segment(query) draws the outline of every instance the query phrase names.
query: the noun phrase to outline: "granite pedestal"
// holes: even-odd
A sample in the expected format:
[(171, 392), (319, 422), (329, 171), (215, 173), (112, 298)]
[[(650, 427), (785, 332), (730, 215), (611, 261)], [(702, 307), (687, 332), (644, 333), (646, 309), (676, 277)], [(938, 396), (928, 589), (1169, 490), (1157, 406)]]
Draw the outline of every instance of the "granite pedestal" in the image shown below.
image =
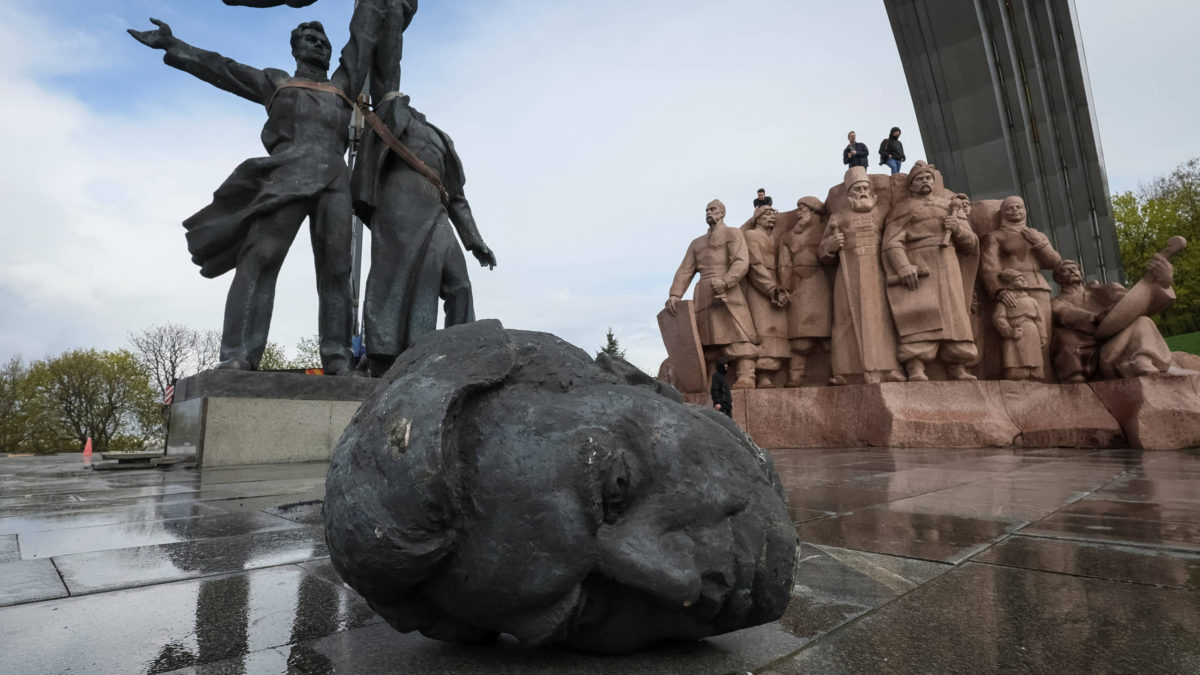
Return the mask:
[[(957, 448), (1053, 447), (1170, 450), (1200, 446), (1200, 374), (1149, 376), (1115, 381), (1069, 384), (998, 381), (940, 381), (733, 391), (733, 419), (763, 448), (839, 448), (868, 447)], [(686, 401), (700, 405), (711, 406), (709, 393), (687, 393)]]
[(315, 461), (326, 460), (361, 401), (374, 390), (377, 381), (369, 378), (317, 376), (297, 374), (211, 370), (179, 381), (176, 386), (176, 397), (171, 409), (167, 449), (167, 456), (195, 455), (199, 465), (207, 467)]

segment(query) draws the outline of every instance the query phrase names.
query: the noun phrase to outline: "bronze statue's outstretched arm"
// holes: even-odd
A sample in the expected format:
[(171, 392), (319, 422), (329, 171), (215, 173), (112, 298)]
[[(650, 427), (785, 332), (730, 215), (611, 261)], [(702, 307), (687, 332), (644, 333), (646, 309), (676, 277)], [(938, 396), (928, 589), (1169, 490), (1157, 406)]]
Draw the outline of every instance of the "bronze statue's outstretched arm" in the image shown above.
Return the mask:
[(214, 86), (257, 103), (265, 105), (276, 86), (263, 70), (237, 62), (218, 53), (199, 49), (175, 37), (169, 25), (151, 17), (151, 22), (158, 26), (157, 30), (145, 31), (127, 30), (135, 39), (149, 47), (166, 51), (164, 62), (171, 66), (184, 71)]

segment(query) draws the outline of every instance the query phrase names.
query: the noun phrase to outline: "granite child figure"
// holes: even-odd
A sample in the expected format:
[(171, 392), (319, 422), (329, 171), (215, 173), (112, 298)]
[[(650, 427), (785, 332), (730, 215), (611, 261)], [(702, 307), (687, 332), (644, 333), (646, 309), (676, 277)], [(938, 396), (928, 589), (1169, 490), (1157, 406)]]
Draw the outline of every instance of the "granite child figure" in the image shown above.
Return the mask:
[(1003, 361), (1005, 378), (1011, 380), (1041, 379), (1043, 375), (1042, 347), (1049, 341), (1049, 332), (1039, 310), (1038, 301), (1027, 293), (1027, 283), (1023, 271), (1005, 268), (997, 277), (1008, 291), (1011, 303), (997, 302), (993, 314), (993, 323), (1003, 339)]

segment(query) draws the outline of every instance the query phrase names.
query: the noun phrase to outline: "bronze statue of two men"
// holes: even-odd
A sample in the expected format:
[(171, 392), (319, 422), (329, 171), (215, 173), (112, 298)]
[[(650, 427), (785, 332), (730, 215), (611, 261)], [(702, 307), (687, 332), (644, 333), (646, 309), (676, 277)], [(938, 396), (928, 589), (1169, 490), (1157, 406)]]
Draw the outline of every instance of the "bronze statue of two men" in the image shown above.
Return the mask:
[[(349, 40), (341, 52), (340, 64), (330, 76), (331, 45), (320, 22), (301, 23), (290, 35), (296, 73), (271, 68), (259, 69), (192, 46), (175, 37), (167, 24), (152, 18), (157, 30), (128, 32), (142, 44), (166, 51), (164, 62), (213, 85), (264, 106), (268, 114), (261, 138), (269, 156), (243, 161), (216, 191), (212, 203), (184, 221), (190, 253), (206, 278), (235, 271), (226, 303), (219, 368), (256, 370), (266, 345), (278, 275), (288, 250), (305, 218), (309, 218), (318, 287), (320, 354), (326, 374), (351, 374), (352, 293), (351, 284), (351, 218), (355, 210), (372, 230), (372, 269), (367, 282), (364, 323), (369, 371), (378, 377), (418, 337), (436, 328), (438, 299), (444, 300), (447, 326), (475, 320), (466, 262), (450, 226), (483, 266), (494, 267), (496, 258), (480, 236), (464, 194), (465, 175), (450, 138), (427, 121), (398, 91), (403, 35), (417, 9), (417, 0), (358, 0), (351, 19)], [(353, 177), (345, 162), (351, 117), (369, 74), (375, 111), (384, 128), (366, 137)], [(316, 0), (225, 0), (226, 4), (257, 7), (309, 5)]]

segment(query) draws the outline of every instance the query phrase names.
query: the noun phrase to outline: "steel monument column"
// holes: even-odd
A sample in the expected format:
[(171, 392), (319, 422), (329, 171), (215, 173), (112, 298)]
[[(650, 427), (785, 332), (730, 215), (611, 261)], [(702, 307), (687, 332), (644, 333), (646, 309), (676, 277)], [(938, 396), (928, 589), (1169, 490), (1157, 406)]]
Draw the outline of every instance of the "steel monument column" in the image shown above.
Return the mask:
[(1030, 224), (1046, 233), (1062, 256), (1081, 261), (1088, 279), (1123, 281), (1109, 192), (1074, 0), (884, 0), (903, 64), (928, 158), (944, 173), (946, 184), (970, 194), (973, 199), (995, 199), (1018, 193), (1026, 199)]

